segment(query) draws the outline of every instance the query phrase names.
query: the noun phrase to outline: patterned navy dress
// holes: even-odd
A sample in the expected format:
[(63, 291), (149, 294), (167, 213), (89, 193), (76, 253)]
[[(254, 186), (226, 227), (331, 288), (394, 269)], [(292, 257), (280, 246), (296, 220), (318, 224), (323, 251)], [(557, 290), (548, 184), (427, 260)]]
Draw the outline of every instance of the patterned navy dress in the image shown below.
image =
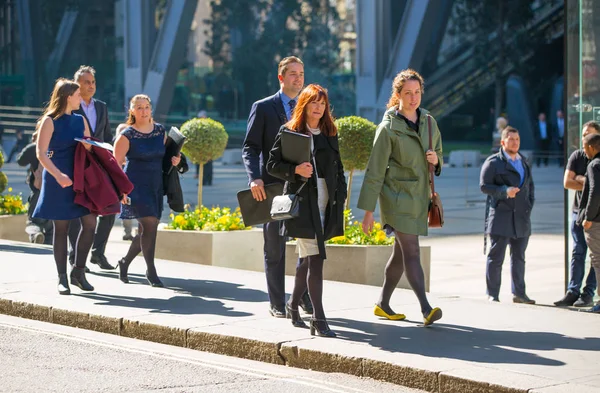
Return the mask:
[[(61, 187), (53, 176), (44, 169), (42, 177), (42, 184), (37, 205), (33, 213), (33, 217), (51, 220), (70, 220), (90, 214), (89, 210), (85, 207), (75, 203), (75, 192), (71, 186), (65, 188)], [(80, 142), (75, 141), (74, 138), (84, 138), (84, 118), (79, 114), (63, 115), (53, 121), (54, 129), (48, 148), (47, 155), (58, 169), (72, 180), (74, 175), (74, 160), (76, 148)]]
[(120, 133), (129, 140), (129, 149), (126, 155), (126, 165), (124, 170), (135, 187), (129, 196), (131, 201), (130, 205), (121, 204), (120, 218), (125, 219), (148, 217), (152, 216), (160, 219), (163, 211), (163, 185), (162, 162), (165, 151), (164, 139), (166, 131), (162, 125), (155, 123), (152, 133), (142, 133), (130, 126)]

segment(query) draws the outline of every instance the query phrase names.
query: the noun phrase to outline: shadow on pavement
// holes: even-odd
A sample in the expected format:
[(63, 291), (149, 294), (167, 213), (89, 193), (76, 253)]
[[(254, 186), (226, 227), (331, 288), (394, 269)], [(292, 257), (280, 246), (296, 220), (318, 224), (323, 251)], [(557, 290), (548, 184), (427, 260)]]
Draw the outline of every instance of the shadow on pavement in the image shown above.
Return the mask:
[(52, 248), (42, 248), (38, 246), (33, 246), (6, 244), (0, 244), (0, 252), (6, 252), (19, 253), (39, 255), (44, 255), (53, 254)]
[(97, 301), (95, 304), (106, 306), (111, 306), (142, 309), (150, 313), (163, 314), (192, 315), (220, 315), (230, 317), (240, 317), (251, 316), (254, 314), (233, 310), (233, 307), (226, 307), (223, 302), (216, 300), (208, 300), (200, 297), (176, 296), (167, 299), (157, 298), (147, 298), (96, 293), (97, 294), (89, 294), (75, 295)]
[[(263, 291), (244, 287), (244, 284), (225, 282), (212, 280), (192, 279), (185, 279), (174, 277), (168, 277), (162, 276), (159, 271), (159, 276), (166, 288), (180, 293), (198, 297), (199, 296), (207, 298), (247, 302), (267, 302), (269, 298), (267, 293)], [(149, 285), (144, 275), (132, 273), (128, 273), (129, 282), (145, 285)], [(112, 272), (100, 271), (91, 272), (91, 275), (103, 277), (109, 277), (118, 280), (118, 269)]]
[(363, 322), (340, 318), (329, 319), (331, 327), (344, 327), (352, 331), (338, 331), (340, 339), (367, 343), (372, 346), (390, 352), (411, 353), (434, 358), (444, 358), (486, 363), (527, 364), (538, 365), (559, 366), (566, 365), (561, 361), (547, 358), (526, 351), (553, 351), (559, 349), (594, 351), (600, 351), (600, 338), (574, 338), (555, 333), (537, 332), (527, 332), (481, 329), (472, 327), (439, 323), (425, 329), (420, 323), (408, 321), (398, 322), (397, 326)]
[[(103, 305), (143, 309), (153, 313), (186, 315), (201, 314), (219, 315), (231, 317), (242, 317), (255, 315), (247, 312), (236, 311), (231, 307), (226, 306), (220, 299), (229, 301), (260, 302), (268, 301), (268, 295), (263, 291), (245, 288), (240, 284), (209, 280), (170, 278), (161, 276), (161, 279), (165, 285), (165, 289), (175, 291), (176, 294), (181, 294), (187, 296), (175, 296), (168, 298), (148, 298), (99, 293), (80, 295), (83, 297), (96, 300), (98, 305)], [(148, 285), (144, 275), (136, 274), (128, 274), (130, 284), (118, 284), (125, 285)], [(93, 272), (97, 276), (118, 279), (116, 273), (102, 272)], [(157, 287), (157, 291), (164, 290)]]

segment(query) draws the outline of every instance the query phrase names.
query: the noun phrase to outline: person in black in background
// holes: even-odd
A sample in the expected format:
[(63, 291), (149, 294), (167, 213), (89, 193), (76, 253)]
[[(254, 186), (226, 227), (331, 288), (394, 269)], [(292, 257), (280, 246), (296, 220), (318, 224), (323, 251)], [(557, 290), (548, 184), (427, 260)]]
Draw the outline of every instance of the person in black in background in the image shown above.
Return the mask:
[[(572, 214), (571, 227), (571, 234), (573, 241), (572, 254), (570, 264), (569, 284), (565, 296), (554, 303), (556, 306), (563, 307), (571, 306), (580, 307), (592, 306), (595, 292), (597, 285), (595, 272), (593, 267), (590, 267), (584, 285), (583, 281), (586, 274), (586, 256), (588, 249), (586, 242), (584, 230), (577, 220), (580, 210), (586, 207), (581, 205), (582, 195), (585, 183), (585, 177), (589, 161), (583, 149), (578, 149), (572, 153), (568, 160), (565, 170), (563, 183), (565, 188), (576, 191), (571, 213)], [(589, 121), (583, 125), (582, 132), (582, 139), (591, 134), (596, 134), (600, 133), (600, 124), (593, 121)]]
[(21, 166), (29, 166), (27, 181), (31, 191), (28, 200), (29, 205), (26, 231), (29, 235), (30, 243), (52, 244), (53, 230), (52, 221), (39, 218), (33, 218), (32, 214), (37, 204), (40, 193), (42, 170), (36, 155), (36, 148), (37, 132), (32, 135), (32, 142), (23, 148), (17, 157), (17, 163)]
[(10, 152), (7, 160), (6, 161), (7, 163), (11, 162), (13, 156), (17, 153), (24, 149), (27, 144), (28, 144), (28, 140), (24, 133), (25, 132), (21, 129), (16, 131), (16, 143), (13, 147)]

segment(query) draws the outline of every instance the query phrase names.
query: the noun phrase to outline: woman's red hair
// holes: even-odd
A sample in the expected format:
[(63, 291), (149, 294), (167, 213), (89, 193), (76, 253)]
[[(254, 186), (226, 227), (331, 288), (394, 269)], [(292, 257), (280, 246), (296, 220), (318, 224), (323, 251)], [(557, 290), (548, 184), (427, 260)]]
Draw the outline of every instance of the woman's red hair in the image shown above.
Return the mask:
[(330, 106), (328, 98), (327, 90), (316, 84), (311, 84), (306, 86), (299, 96), (290, 121), (286, 123), (286, 127), (294, 131), (306, 134), (310, 133), (307, 127), (307, 123), (306, 108), (309, 103), (316, 101), (325, 100), (325, 110), (319, 122), (318, 127), (324, 135), (329, 137), (337, 135), (337, 130), (330, 110)]

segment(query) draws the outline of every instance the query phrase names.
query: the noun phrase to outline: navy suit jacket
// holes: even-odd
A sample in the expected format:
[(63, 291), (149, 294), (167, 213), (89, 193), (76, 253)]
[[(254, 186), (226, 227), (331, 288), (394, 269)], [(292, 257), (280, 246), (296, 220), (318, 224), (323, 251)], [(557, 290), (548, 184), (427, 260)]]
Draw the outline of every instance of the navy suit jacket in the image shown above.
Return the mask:
[(247, 133), (243, 144), (242, 155), (245, 168), (249, 179), (249, 183), (257, 179), (262, 179), (265, 184), (276, 183), (282, 183), (282, 180), (272, 176), (266, 171), (266, 164), (269, 158), (269, 155), (281, 126), (287, 122), (287, 118), (279, 92), (274, 95), (255, 102), (252, 107), (250, 113), (247, 126)]
[(521, 157), (525, 172), (525, 179), (515, 198), (508, 198), (506, 192), (509, 187), (519, 187), (521, 180), (520, 176), (516, 169), (509, 163), (502, 150), (487, 158), (482, 167), (480, 177), (480, 188), (483, 193), (488, 195), (489, 212), (487, 217), (486, 234), (515, 238), (529, 237), (531, 233), (531, 211), (535, 202), (534, 185), (530, 168), (522, 155)]
[(81, 107), (73, 113), (77, 113), (83, 116), (88, 124), (90, 131), (91, 135), (95, 138), (100, 140), (100, 141), (112, 144), (114, 136), (111, 129), (108, 117), (108, 112), (106, 103), (100, 100), (94, 99), (94, 104), (97, 116), (95, 131), (92, 131), (93, 128), (91, 127), (90, 122), (85, 113)]

